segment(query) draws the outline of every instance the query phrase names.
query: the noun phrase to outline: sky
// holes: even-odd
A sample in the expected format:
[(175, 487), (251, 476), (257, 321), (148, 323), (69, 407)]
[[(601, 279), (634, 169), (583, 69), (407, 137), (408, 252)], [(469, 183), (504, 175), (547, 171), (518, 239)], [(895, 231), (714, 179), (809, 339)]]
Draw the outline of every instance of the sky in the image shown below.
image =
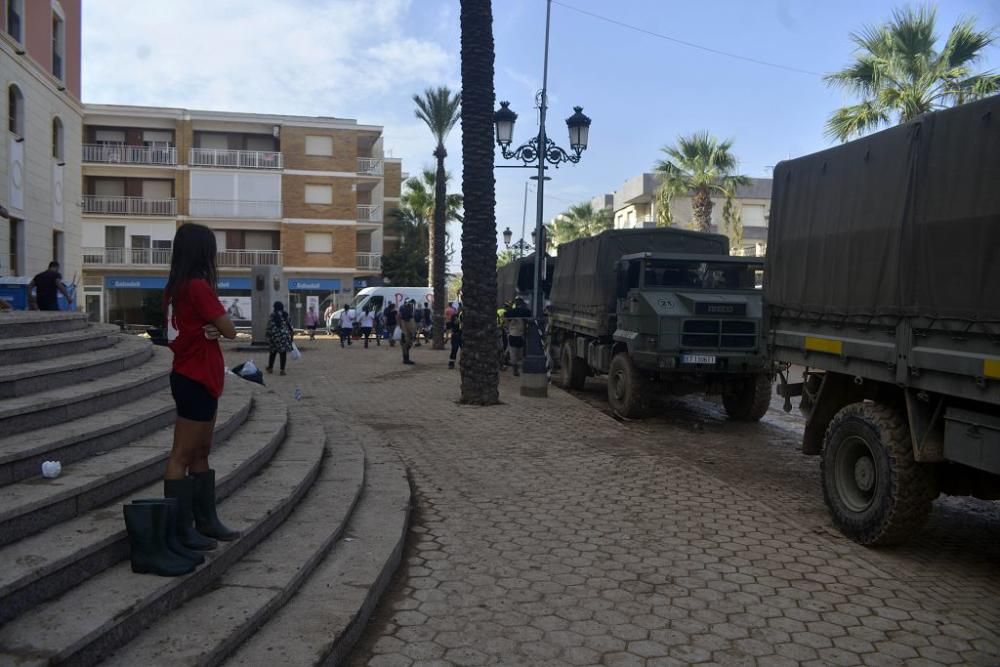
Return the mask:
[[(575, 203), (618, 189), (628, 178), (650, 170), (676, 136), (702, 130), (733, 140), (742, 173), (765, 177), (776, 162), (831, 146), (822, 129), (831, 110), (854, 100), (822, 82), (822, 75), (846, 66), (852, 54), (851, 32), (886, 20), (901, 3), (884, 0), (841, 0), (835, 3), (806, 0), (554, 0), (551, 15), (547, 134), (568, 149), (565, 121), (577, 104), (591, 117), (590, 146), (579, 163), (548, 171), (543, 216), (547, 221)], [(413, 175), (433, 166), (433, 138), (413, 113), (412, 95), (441, 84), (460, 92), (459, 0), (282, 0), (276, 3), (239, 0), (173, 0), (163, 3), (137, 3), (133, 0), (85, 0), (83, 10), (83, 99), (89, 103), (132, 104), (262, 113), (336, 116), (384, 126), (385, 154), (403, 159), (403, 170)], [(546, 0), (493, 0), (496, 95), (520, 115), (515, 130), (515, 145), (538, 133), (534, 96), (541, 87)], [(520, 238), (529, 169), (496, 169), (498, 239), (507, 226)], [(946, 30), (961, 16), (975, 16), (982, 27), (1000, 27), (1000, 3), (995, 0), (946, 0), (938, 3), (938, 21)], [(461, 129), (458, 124), (446, 143), (452, 192), (461, 190)], [(1000, 70), (1000, 47), (992, 46), (979, 66)], [(529, 190), (526, 237), (534, 226), (535, 194)], [(678, 43), (651, 33), (734, 55), (729, 56)], [(452, 225), (449, 232), (460, 250), (460, 226)], [(496, 164), (514, 165), (498, 155)]]

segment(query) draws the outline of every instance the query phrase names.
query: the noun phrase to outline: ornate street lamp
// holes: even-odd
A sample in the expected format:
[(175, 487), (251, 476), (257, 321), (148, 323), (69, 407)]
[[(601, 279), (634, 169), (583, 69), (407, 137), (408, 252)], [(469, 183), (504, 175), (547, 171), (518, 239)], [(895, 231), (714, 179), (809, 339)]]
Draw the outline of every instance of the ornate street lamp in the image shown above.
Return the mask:
[[(518, 116), (509, 106), (509, 101), (502, 101), (494, 116), (497, 143), (505, 160), (515, 159), (537, 168), (537, 191), (535, 241), (534, 275), (531, 306), (534, 321), (527, 323), (525, 356), (521, 390), (522, 395), (547, 396), (546, 356), (541, 332), (543, 328), (541, 321), (543, 315), (542, 284), (545, 273), (545, 238), (542, 220), (546, 163), (558, 168), (563, 162), (578, 163), (587, 147), (591, 119), (582, 113), (582, 107), (574, 106), (574, 113), (566, 121), (569, 137), (570, 152), (562, 148), (547, 137), (545, 126), (547, 103), (547, 80), (551, 0), (547, 0), (542, 88), (536, 96), (536, 107), (540, 110), (538, 135), (511, 151), (514, 126)], [(505, 240), (509, 229), (504, 232)]]
[(512, 230), (508, 227), (506, 227), (502, 234), (504, 242), (506, 248), (509, 248), (512, 238)]

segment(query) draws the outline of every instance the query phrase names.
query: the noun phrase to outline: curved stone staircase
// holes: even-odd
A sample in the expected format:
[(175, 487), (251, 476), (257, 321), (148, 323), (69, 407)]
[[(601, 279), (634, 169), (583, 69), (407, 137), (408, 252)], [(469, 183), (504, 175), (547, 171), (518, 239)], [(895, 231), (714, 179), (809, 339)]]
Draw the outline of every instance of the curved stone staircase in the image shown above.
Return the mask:
[[(206, 554), (209, 560), (190, 575), (171, 579), (131, 573), (121, 505), (136, 497), (161, 497), (161, 476), (172, 439), (173, 405), (168, 388), (170, 352), (74, 313), (0, 313), (0, 665), (92, 665), (339, 664), (358, 637), (400, 559), (409, 511), (410, 489), (402, 464), (367, 432), (348, 439), (327, 440), (320, 422), (304, 408), (283, 403), (273, 392), (230, 375), (219, 408), (213, 457), (221, 517), (244, 532), (240, 538)], [(41, 478), (41, 461), (60, 460), (63, 473), (56, 479)]]

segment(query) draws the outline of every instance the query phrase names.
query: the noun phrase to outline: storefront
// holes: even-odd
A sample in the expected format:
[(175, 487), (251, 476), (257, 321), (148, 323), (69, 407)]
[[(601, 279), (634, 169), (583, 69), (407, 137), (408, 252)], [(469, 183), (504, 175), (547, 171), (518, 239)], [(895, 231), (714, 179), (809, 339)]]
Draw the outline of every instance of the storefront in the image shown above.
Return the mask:
[[(158, 325), (162, 322), (163, 314), (162, 297), (167, 281), (166, 276), (107, 276), (105, 280), (103, 295), (87, 292), (88, 304), (103, 297), (106, 302), (107, 322), (130, 325)], [(218, 281), (218, 292), (220, 300), (235, 324), (240, 327), (250, 326), (251, 314), (250, 278), (237, 278), (223, 277)], [(93, 305), (95, 310), (100, 306)]]
[(339, 304), (340, 301), (350, 301), (351, 295), (349, 288), (342, 293), (341, 289), (342, 281), (338, 279), (304, 278), (287, 278), (287, 285), (289, 292), (289, 300), (288, 309), (293, 325), (298, 328), (305, 328), (305, 315), (309, 306), (313, 304), (320, 319), (320, 327), (323, 328), (322, 318), (326, 303), (332, 301)]

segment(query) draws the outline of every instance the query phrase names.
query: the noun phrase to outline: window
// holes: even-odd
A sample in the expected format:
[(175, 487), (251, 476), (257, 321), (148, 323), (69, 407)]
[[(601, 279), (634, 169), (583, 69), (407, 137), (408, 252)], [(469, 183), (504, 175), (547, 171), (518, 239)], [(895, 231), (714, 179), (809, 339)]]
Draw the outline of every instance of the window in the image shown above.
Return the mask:
[(8, 91), (9, 131), (21, 137), (24, 137), (24, 101), (23, 96), (19, 88), (15, 85), (9, 85)]
[(332, 186), (328, 185), (305, 185), (305, 204), (332, 204)]
[(95, 140), (97, 143), (108, 144), (124, 144), (126, 139), (126, 135), (124, 130), (108, 130), (102, 129), (95, 131)]
[(326, 233), (305, 233), (305, 252), (310, 253), (332, 253), (332, 234)]
[(52, 237), (52, 261), (58, 262), (62, 266), (64, 263), (64, 239), (63, 232), (54, 230)]
[(332, 156), (333, 152), (333, 144), (332, 137), (328, 136), (315, 136), (307, 135), (305, 139), (305, 149), (306, 155), (325, 156)]
[(55, 77), (61, 80), (64, 79), (65, 26), (65, 23), (62, 17), (53, 11), (52, 18), (52, 72)]
[(7, 7), (7, 33), (19, 42), (23, 42), (22, 32), (23, 24), (23, 0), (8, 0)]
[(161, 148), (169, 147), (173, 145), (173, 132), (166, 130), (144, 130), (142, 133), (143, 145), (148, 147)]
[(58, 117), (54, 117), (52, 125), (52, 157), (60, 161), (64, 160), (64, 131), (62, 122)]

